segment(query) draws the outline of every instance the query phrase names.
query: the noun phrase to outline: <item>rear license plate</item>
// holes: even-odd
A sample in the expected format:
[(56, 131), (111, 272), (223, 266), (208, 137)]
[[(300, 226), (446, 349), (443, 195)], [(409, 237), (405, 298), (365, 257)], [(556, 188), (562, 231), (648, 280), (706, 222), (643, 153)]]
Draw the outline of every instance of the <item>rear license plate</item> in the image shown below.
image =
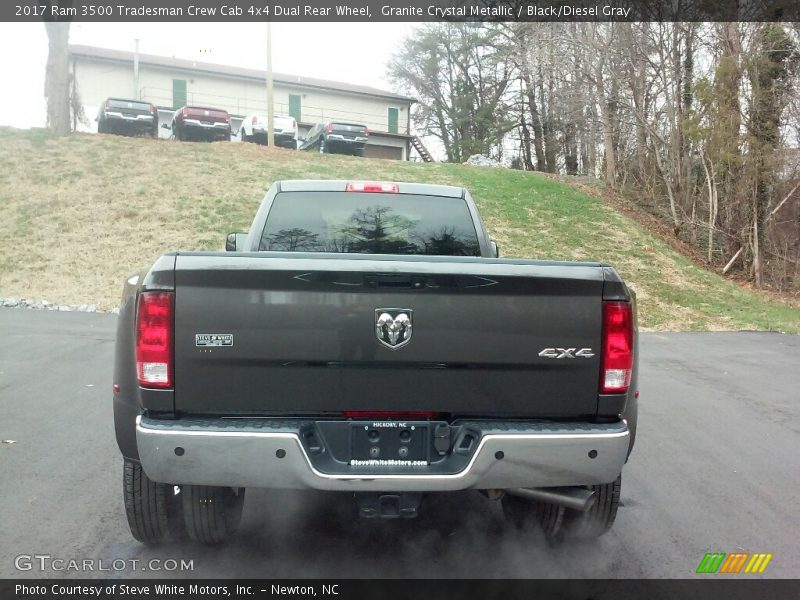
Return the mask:
[(354, 466), (428, 466), (432, 426), (431, 422), (362, 422), (353, 423), (351, 427), (351, 457), (350, 464)]

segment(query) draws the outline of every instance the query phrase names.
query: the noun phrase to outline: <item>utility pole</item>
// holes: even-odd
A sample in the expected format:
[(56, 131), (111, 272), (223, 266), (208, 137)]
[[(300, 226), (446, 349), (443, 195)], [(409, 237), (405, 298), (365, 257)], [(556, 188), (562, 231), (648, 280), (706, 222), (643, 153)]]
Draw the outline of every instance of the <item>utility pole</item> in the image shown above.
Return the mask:
[(140, 100), (139, 91), (139, 39), (135, 37), (134, 69), (134, 95), (135, 99)]
[(274, 147), (274, 108), (272, 62), (272, 47), (271, 22), (267, 20), (267, 122), (267, 139), (269, 147)]

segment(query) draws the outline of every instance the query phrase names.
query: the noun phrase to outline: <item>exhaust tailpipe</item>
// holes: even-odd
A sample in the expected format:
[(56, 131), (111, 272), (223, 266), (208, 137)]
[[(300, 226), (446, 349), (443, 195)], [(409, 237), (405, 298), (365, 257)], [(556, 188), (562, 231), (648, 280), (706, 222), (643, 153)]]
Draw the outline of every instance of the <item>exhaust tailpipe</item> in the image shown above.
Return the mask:
[(515, 488), (505, 490), (507, 494), (531, 500), (553, 504), (578, 511), (585, 511), (591, 508), (596, 500), (595, 492), (584, 488), (570, 487), (552, 487), (550, 488)]

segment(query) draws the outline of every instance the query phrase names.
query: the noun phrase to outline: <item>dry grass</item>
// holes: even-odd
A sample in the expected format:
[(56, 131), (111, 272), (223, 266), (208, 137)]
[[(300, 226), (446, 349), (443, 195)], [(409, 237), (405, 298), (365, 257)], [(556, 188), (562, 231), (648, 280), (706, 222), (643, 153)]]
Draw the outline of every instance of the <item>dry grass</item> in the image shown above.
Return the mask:
[(141, 269), (165, 251), (182, 249), (203, 250), (222, 249), (227, 231), (246, 230), (269, 185), (277, 178), (330, 178), (339, 166), (352, 177), (361, 166), (363, 176), (369, 176), (368, 163), (381, 167), (386, 161), (354, 161), (348, 157), (322, 157), (252, 145), (185, 143), (81, 134), (65, 139), (51, 138), (43, 132), (31, 133), (0, 129), (0, 155), (5, 168), (0, 176), (0, 236), (7, 241), (0, 259), (0, 296), (43, 298), (55, 303), (96, 303), (104, 309), (116, 306), (123, 279)]
[(614, 264), (638, 294), (642, 327), (659, 330), (767, 329), (800, 333), (800, 305), (750, 290), (702, 269), (659, 236), (638, 224), (600, 193), (581, 191), (550, 178), (515, 171), (437, 164), (427, 165), (316, 154), (230, 143), (187, 143), (80, 134), (59, 140), (39, 130), (27, 131), (0, 128), (0, 157), (5, 168), (0, 173), (0, 234), (5, 241), (0, 258), (0, 296), (43, 298), (55, 303), (95, 303), (106, 309), (116, 306), (124, 279), (150, 264), (158, 255), (171, 250), (221, 250), (227, 232), (246, 230), (267, 188), (274, 180), (294, 178), (340, 178), (414, 181), (460, 185), (471, 190), (493, 235), (498, 239), (504, 256), (606, 261)]

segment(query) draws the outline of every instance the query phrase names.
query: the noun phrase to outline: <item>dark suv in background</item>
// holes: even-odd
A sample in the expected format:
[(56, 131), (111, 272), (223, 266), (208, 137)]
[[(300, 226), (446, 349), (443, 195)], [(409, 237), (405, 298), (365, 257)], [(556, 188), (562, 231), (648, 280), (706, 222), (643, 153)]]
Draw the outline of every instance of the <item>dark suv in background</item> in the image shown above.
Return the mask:
[(357, 156), (363, 156), (369, 133), (365, 125), (332, 121), (330, 122), (317, 124), (309, 131), (303, 143), (300, 147), (301, 150), (316, 150), (321, 153), (328, 153), (351, 154)]
[(128, 99), (108, 98), (100, 105), (96, 119), (98, 123), (98, 133), (112, 133), (124, 135), (138, 135), (143, 133), (155, 138), (158, 134), (158, 110), (152, 103)]

